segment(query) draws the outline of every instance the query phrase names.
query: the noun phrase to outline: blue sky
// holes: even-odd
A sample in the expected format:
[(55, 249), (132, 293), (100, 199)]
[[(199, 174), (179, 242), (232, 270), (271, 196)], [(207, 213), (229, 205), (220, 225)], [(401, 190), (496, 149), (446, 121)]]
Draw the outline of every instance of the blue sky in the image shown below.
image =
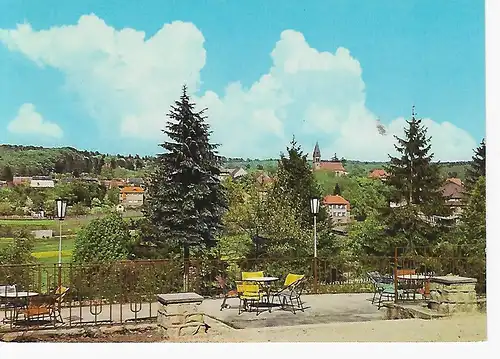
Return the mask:
[[(326, 158), (336, 153), (347, 158), (365, 160), (385, 160), (392, 149), (392, 134), (400, 135), (404, 124), (401, 117), (408, 117), (413, 104), (429, 128), (436, 157), (443, 160), (469, 159), (473, 149), (485, 135), (484, 4), (480, 1), (370, 0), (359, 1), (310, 0), (306, 2), (286, 0), (248, 2), (223, 0), (202, 1), (186, 0), (100, 1), (0, 0), (0, 132), (0, 142), (54, 146), (66, 145), (112, 153), (157, 153), (166, 111), (179, 94), (181, 84), (187, 83), (199, 107), (207, 107), (214, 140), (221, 144), (222, 155), (249, 157), (277, 157), (294, 134), (308, 153), (317, 140)], [(388, 135), (382, 137), (376, 130), (377, 119), (386, 127)]]

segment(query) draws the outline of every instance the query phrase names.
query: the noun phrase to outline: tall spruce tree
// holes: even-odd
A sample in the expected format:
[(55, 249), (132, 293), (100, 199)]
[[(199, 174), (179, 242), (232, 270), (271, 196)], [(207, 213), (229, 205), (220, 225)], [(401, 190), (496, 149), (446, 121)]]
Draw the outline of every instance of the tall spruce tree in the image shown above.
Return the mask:
[(439, 163), (431, 163), (434, 156), (431, 152), (431, 137), (427, 137), (427, 128), (422, 124), (422, 120), (415, 117), (415, 112), (413, 106), (411, 119), (406, 121), (408, 126), (404, 130), (405, 138), (401, 138), (394, 136), (397, 141), (395, 148), (400, 155), (399, 157), (394, 157), (389, 155), (390, 161), (385, 170), (390, 174), (387, 182), (392, 188), (391, 198), (395, 201), (415, 205), (420, 205), (430, 211), (436, 210), (438, 212), (442, 210), (444, 201), (442, 194), (442, 189), (443, 181), (439, 173)]
[(189, 256), (189, 247), (194, 245), (211, 246), (215, 244), (215, 237), (222, 224), (222, 217), (227, 205), (224, 191), (219, 179), (221, 158), (217, 154), (216, 149), (218, 145), (209, 143), (210, 134), (209, 127), (205, 122), (204, 110), (195, 113), (195, 104), (191, 102), (184, 85), (181, 97), (170, 110), (166, 127), (162, 132), (168, 135), (169, 139), (160, 145), (166, 151), (156, 156), (156, 168), (148, 180), (147, 197), (144, 213), (154, 229), (155, 235), (150, 239), (159, 250), (179, 244), (183, 246), (185, 259)]
[(433, 155), (430, 142), (431, 138), (427, 136), (427, 130), (420, 119), (416, 119), (413, 107), (411, 119), (406, 121), (408, 126), (404, 130), (405, 138), (395, 137), (398, 143), (394, 146), (401, 156), (397, 157), (390, 156), (390, 161), (385, 170), (390, 174), (386, 182), (390, 187), (390, 197), (392, 201), (402, 204), (402, 206), (388, 209), (382, 212), (385, 231), (385, 248), (403, 247), (428, 246), (435, 244), (439, 240), (442, 227), (431, 225), (429, 218), (434, 215), (446, 215), (448, 212), (442, 192), (443, 181), (439, 173), (439, 163), (432, 163)]
[(485, 140), (483, 139), (478, 147), (474, 150), (474, 154), (472, 158), (472, 162), (470, 168), (468, 168), (466, 172), (466, 176), (465, 185), (468, 191), (471, 191), (480, 177), (486, 177), (486, 149)]
[[(273, 198), (286, 198), (290, 200), (296, 208), (302, 225), (311, 225), (313, 220), (310, 210), (310, 203), (311, 197), (320, 197), (320, 190), (317, 184), (313, 173), (307, 161), (307, 154), (304, 154), (302, 150), (293, 137), (289, 147), (287, 147), (287, 153), (288, 157), (282, 154), (278, 164), (276, 179), (273, 186), (272, 193)], [(323, 220), (325, 216), (322, 210), (319, 220)]]

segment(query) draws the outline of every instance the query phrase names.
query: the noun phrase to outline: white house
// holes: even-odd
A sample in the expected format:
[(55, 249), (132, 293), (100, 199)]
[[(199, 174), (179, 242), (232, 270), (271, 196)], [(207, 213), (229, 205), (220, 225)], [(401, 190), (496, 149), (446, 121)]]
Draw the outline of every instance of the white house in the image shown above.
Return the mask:
[(55, 185), (55, 183), (53, 179), (45, 177), (33, 177), (30, 182), (30, 187), (37, 188), (53, 188)]

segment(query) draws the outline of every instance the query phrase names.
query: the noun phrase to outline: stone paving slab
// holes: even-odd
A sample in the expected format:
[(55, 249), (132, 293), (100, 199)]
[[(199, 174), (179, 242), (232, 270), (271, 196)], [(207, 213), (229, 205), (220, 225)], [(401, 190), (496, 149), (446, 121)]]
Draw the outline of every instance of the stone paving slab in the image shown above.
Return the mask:
[[(385, 319), (385, 309), (377, 310), (377, 306), (371, 304), (372, 293), (364, 294), (336, 294), (302, 295), (305, 311), (297, 311), (295, 315), (290, 311), (286, 311), (279, 308), (273, 308), (271, 313), (261, 307), (262, 312), (258, 315), (254, 312), (244, 312), (238, 316), (239, 298), (229, 298), (227, 302), (231, 308), (220, 310), (222, 299), (204, 299), (199, 307), (199, 311), (234, 328), (256, 328), (339, 322), (359, 322)], [(158, 303), (143, 303), (135, 304), (121, 304), (104, 305), (100, 308), (80, 307), (82, 308), (62, 308), (62, 315), (64, 323), (57, 326), (69, 326), (71, 318), (72, 325), (78, 325), (83, 323), (94, 324), (128, 323), (136, 320), (140, 321), (149, 318), (157, 316), (158, 308)], [(0, 323), (0, 331), (8, 329), (8, 325)]]

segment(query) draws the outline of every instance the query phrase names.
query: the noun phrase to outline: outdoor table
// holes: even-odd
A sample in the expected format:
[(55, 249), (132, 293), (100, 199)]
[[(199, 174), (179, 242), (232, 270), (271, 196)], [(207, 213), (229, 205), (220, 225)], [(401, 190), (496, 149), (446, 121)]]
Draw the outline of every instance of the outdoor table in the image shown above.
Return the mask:
[(253, 282), (257, 283), (261, 286), (265, 287), (265, 289), (267, 293), (267, 301), (269, 309), (269, 312), (271, 312), (270, 293), (270, 284), (279, 280), (279, 278), (275, 277), (251, 277), (243, 280), (243, 281), (248, 282)]
[[(396, 277), (400, 280), (411, 282), (424, 282), (428, 283), (430, 279), (432, 276), (431, 275), (423, 274), (408, 274), (404, 275), (400, 275)], [(413, 291), (413, 300), (415, 300), (416, 296), (416, 291)]]
[[(21, 308), (28, 305), (27, 304), (29, 298), (34, 297), (39, 295), (40, 294), (36, 292), (24, 291), (18, 291), (14, 292), (6, 292), (0, 293), (0, 299), (4, 299), (5, 301), (10, 302), (14, 304), (14, 313), (17, 319), (17, 311)], [(5, 317), (4, 322), (6, 318)]]

